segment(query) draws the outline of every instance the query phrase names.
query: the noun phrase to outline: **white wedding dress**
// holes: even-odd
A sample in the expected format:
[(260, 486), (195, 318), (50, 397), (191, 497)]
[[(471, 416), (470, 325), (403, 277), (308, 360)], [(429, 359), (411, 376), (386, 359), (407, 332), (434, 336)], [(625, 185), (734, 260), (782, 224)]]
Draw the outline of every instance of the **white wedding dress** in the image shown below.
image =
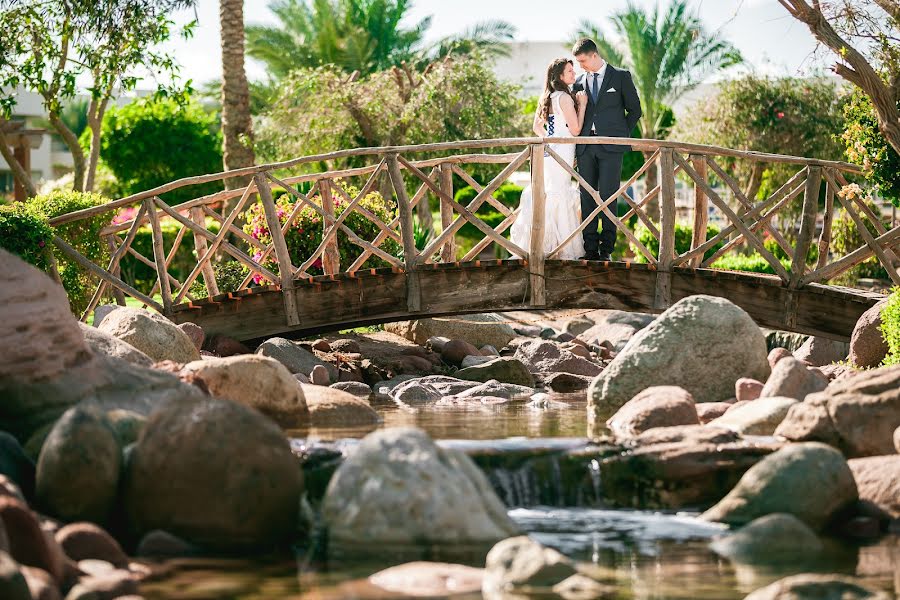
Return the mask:
[[(548, 254), (562, 243), (581, 223), (581, 210), (579, 189), (568, 172), (553, 158), (547, 155), (544, 162), (544, 185), (546, 197), (544, 219), (544, 237), (543, 242), (544, 252)], [(532, 190), (530, 184), (523, 190), (520, 201), (520, 212), (512, 226), (510, 239), (522, 249), (528, 250), (531, 242), (532, 209)], [(547, 137), (574, 137), (569, 130), (560, 106), (560, 97), (565, 92), (557, 91), (551, 94), (552, 111), (545, 126)], [(580, 231), (554, 258), (568, 260), (575, 259), (584, 255), (583, 239)], [(548, 146), (571, 166), (575, 163), (575, 144), (552, 144)]]

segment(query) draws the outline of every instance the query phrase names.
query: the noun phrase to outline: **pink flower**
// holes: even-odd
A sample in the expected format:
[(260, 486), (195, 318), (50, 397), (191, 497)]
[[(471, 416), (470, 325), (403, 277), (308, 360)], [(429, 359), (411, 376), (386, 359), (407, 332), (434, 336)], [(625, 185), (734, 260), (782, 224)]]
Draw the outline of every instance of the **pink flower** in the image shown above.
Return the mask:
[(40, 248), (44, 248), (45, 246), (45, 242), (42, 240), (41, 239), (38, 243), (38, 245)]
[(779, 119), (783, 119), (785, 115), (785, 113), (781, 111), (779, 111), (776, 113), (776, 117)]

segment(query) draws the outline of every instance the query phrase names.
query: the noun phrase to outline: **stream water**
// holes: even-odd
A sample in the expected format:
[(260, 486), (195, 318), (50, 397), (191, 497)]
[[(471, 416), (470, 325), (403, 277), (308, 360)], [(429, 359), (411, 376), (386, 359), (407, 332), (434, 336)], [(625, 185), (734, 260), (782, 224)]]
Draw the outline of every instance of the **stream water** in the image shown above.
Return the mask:
[[(378, 408), (384, 419), (383, 427), (413, 425), (422, 428), (443, 445), (458, 447), (472, 455), (509, 508), (509, 514), (533, 538), (596, 570), (596, 578), (616, 589), (614, 598), (639, 599), (727, 600), (744, 598), (748, 593), (781, 577), (802, 572), (828, 572), (859, 576), (872, 587), (894, 593), (900, 592), (900, 536), (890, 535), (866, 544), (826, 538), (826, 551), (813, 562), (762, 567), (737, 564), (716, 555), (707, 547), (710, 539), (726, 530), (721, 526), (702, 521), (693, 512), (671, 513), (606, 508), (598, 500), (598, 477), (589, 460), (575, 467), (560, 458), (568, 451), (587, 444), (584, 394), (553, 397), (568, 406), (540, 410), (518, 403), (498, 406), (411, 412), (392, 407)], [(305, 548), (298, 548), (294, 556), (273, 556), (248, 560), (184, 559), (161, 566), (165, 575), (141, 587), (145, 598), (189, 599), (214, 598), (252, 599), (261, 598), (344, 599), (391, 598), (391, 594), (379, 593), (363, 581), (368, 575), (404, 560), (381, 553), (364, 562), (316, 558)], [(337, 429), (291, 432), (294, 450), (314, 449), (337, 456), (366, 434), (367, 430)], [(483, 567), (483, 556), (473, 556), (467, 563)]]

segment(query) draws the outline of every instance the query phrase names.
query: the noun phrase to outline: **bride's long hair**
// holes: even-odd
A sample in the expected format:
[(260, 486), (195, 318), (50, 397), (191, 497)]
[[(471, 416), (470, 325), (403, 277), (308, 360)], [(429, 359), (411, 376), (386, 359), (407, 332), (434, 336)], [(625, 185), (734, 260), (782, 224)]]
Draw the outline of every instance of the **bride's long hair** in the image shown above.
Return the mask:
[(547, 121), (552, 111), (552, 105), (551, 94), (556, 91), (562, 91), (569, 95), (577, 105), (575, 94), (569, 88), (561, 79), (567, 65), (573, 65), (573, 61), (566, 58), (560, 58), (552, 61), (548, 67), (546, 76), (545, 87), (541, 100), (541, 104), (540, 115), (543, 120)]

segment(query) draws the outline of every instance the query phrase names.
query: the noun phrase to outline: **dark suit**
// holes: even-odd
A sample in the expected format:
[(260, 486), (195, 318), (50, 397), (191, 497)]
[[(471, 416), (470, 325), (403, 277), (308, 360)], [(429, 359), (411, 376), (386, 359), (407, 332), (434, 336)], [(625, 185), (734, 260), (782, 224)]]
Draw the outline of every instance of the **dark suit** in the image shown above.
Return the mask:
[[(607, 65), (602, 82), (598, 85), (596, 102), (592, 95), (590, 74), (580, 75), (574, 86), (575, 91), (585, 91), (589, 99), (580, 136), (628, 137), (642, 114), (640, 101), (629, 71)], [(621, 172), (623, 155), (632, 148), (625, 145), (593, 145), (579, 144), (576, 148), (577, 168), (582, 177), (597, 190), (604, 200), (613, 195), (621, 185)], [(594, 218), (583, 231), (583, 235), (586, 254), (611, 253), (615, 245), (616, 229), (610, 219), (602, 212), (599, 216)], [(586, 218), (597, 206), (590, 194), (582, 187), (581, 192), (582, 218)], [(598, 234), (598, 219), (602, 219), (602, 233)], [(615, 205), (610, 205), (611, 210), (615, 212)]]

